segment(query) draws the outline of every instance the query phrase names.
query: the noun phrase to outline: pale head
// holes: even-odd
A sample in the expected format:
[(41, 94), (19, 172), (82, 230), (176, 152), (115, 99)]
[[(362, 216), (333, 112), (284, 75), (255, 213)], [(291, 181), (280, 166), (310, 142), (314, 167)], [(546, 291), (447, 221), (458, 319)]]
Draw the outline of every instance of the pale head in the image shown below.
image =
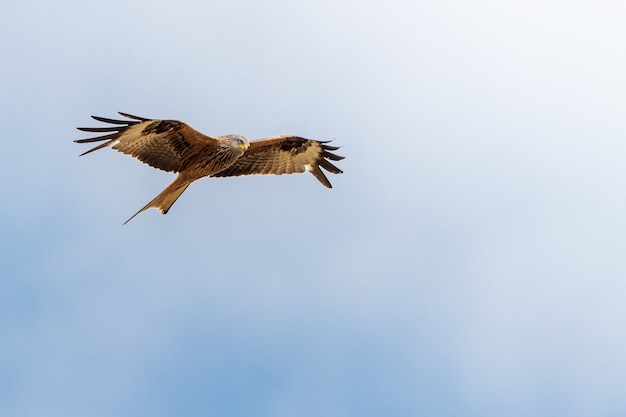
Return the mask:
[(248, 149), (249, 145), (249, 141), (245, 137), (241, 135), (229, 134), (230, 135), (225, 135), (220, 138), (224, 139), (235, 155), (241, 155)]

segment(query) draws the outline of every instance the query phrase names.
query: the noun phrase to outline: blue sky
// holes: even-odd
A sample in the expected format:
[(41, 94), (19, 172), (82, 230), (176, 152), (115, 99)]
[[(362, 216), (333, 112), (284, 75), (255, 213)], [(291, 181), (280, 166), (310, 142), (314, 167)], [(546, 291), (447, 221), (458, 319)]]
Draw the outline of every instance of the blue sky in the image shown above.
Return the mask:
[[(626, 225), (625, 28), (622, 2), (509, 1), (251, 2), (49, 2), (8, 0), (0, 17), (2, 122), (0, 294), (0, 415), (5, 416), (413, 416), (617, 416), (626, 414), (626, 303)], [(330, 177), (334, 189), (323, 188), (311, 175), (200, 180), (192, 185), (165, 217), (151, 209), (122, 228), (121, 223), (163, 189), (173, 178), (109, 149), (78, 158), (85, 149), (71, 141), (85, 136), (74, 127), (94, 125), (89, 115), (114, 116), (117, 110), (146, 117), (179, 119), (210, 135), (240, 133), (251, 139), (286, 133), (336, 142), (346, 159), (338, 164), (346, 173)]]

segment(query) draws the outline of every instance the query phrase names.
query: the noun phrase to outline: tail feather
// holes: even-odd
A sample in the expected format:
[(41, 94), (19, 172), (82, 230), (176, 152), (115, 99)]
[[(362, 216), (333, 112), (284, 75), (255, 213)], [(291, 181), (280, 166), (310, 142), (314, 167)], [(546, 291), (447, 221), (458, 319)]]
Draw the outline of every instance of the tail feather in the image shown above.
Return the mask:
[(150, 208), (157, 208), (164, 215), (168, 212), (171, 207), (191, 183), (188, 180), (182, 179), (179, 175), (175, 180), (150, 202), (127, 220), (124, 224), (125, 225), (136, 216), (144, 211), (148, 210)]

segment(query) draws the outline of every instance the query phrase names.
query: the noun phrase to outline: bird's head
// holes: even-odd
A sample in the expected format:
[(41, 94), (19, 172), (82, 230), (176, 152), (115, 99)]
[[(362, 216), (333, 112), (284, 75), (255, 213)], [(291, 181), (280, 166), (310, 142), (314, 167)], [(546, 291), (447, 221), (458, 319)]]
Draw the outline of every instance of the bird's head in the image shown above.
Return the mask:
[(222, 137), (227, 141), (230, 148), (236, 153), (242, 155), (249, 147), (249, 142), (244, 136), (231, 134), (232, 135), (226, 135)]

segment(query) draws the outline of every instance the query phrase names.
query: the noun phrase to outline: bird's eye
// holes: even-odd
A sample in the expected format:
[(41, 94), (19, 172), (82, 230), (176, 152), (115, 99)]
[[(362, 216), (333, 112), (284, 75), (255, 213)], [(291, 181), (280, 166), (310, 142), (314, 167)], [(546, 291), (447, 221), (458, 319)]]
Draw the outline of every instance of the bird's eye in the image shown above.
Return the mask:
[(241, 144), (243, 144), (244, 143), (242, 139), (238, 139), (238, 143)]

